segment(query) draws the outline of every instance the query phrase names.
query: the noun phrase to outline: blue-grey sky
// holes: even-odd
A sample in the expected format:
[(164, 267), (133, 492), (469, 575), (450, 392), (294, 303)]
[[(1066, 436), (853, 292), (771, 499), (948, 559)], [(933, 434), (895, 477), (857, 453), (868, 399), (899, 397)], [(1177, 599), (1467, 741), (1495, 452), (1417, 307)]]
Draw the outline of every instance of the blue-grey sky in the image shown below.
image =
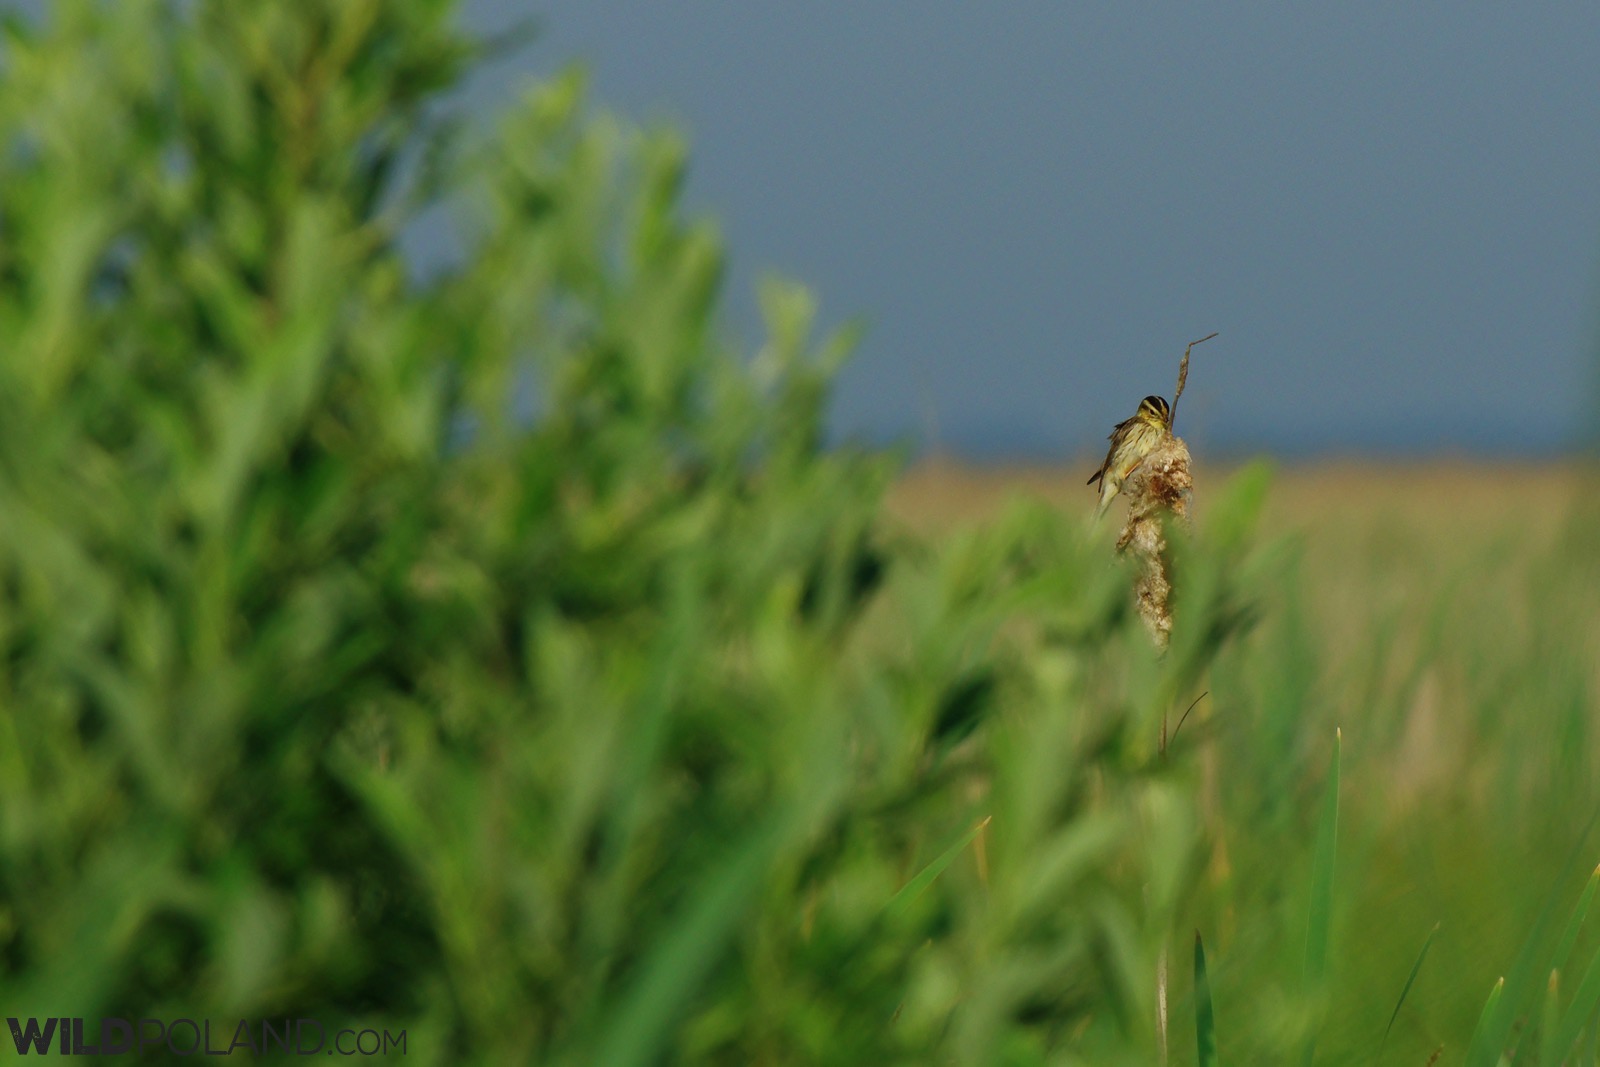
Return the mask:
[(1200, 446), (1283, 451), (1523, 451), (1547, 449), (1575, 436), (1591, 406), (1600, 305), (1600, 5), (1290, 4), (905, 3), (816, 0), (801, 5), (572, 0), (532, 8), (508, 0), (467, 0), (466, 19), (481, 30), (532, 12), (543, 26), (538, 40), (472, 92), (473, 106), (490, 110), (516, 77), (544, 75), (583, 60), (598, 104), (636, 120), (676, 124), (692, 141), (689, 206), (719, 218), (731, 249), (730, 302), (736, 327), (763, 271), (808, 282), (832, 320), (863, 314), (871, 328), (840, 385), (833, 416), (840, 433), (929, 436), (955, 451), (1044, 455), (1090, 451), (1150, 391), (1169, 395), (1184, 343), (1217, 329), (1222, 336), (1196, 350), (1178, 429)]

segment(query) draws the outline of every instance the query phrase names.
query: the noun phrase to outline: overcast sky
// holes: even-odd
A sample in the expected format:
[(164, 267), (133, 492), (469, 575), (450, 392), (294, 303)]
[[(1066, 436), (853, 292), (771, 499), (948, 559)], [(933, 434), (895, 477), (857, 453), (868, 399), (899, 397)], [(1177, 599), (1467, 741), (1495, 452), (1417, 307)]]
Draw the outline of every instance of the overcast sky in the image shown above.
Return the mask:
[(956, 451), (1045, 453), (1088, 451), (1149, 392), (1169, 395), (1184, 343), (1217, 329), (1222, 336), (1196, 350), (1178, 428), (1198, 445), (1285, 451), (1521, 451), (1546, 449), (1577, 434), (1594, 393), (1600, 289), (1600, 4), (1476, 5), (1345, 2), (1329, 5), (881, 2), (818, 0), (797, 4), (571, 0), (531, 7), (502, 0), (468, 0), (468, 22), (485, 29), (532, 10), (544, 26), (539, 40), (473, 94), (474, 107), (492, 108), (512, 76), (547, 74), (582, 59), (599, 103), (636, 120), (674, 123), (692, 140), (689, 204), (720, 219), (732, 253), (731, 300), (738, 321), (759, 274), (773, 270), (811, 284), (834, 321), (861, 313), (871, 325), (833, 409), (841, 433), (936, 435)]

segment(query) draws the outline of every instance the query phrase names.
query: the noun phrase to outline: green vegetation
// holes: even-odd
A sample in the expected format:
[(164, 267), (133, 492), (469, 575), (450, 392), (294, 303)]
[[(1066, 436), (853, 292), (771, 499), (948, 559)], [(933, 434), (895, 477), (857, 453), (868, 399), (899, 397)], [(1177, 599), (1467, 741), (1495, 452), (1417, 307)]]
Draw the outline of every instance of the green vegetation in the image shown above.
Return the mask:
[[(1174, 543), (1176, 625), (1169, 654), (1157, 658), (1129, 606), (1129, 575), (1078, 516), (1024, 499), (975, 529), (923, 539), (885, 515), (894, 457), (822, 445), (827, 388), (850, 337), (814, 339), (808, 295), (778, 282), (761, 292), (768, 338), (748, 359), (718, 335), (720, 242), (676, 208), (684, 147), (592, 113), (570, 75), (508, 104), (492, 130), (462, 129), (443, 102), (479, 54), (445, 0), (81, 1), (9, 29), (0, 66), (0, 1002), (6, 1016), (317, 1020), (408, 1033), (407, 1059), (450, 1064), (1151, 1064), (1163, 998), (1172, 1063), (1367, 1062), (1420, 1063), (1443, 1043), (1447, 1062), (1560, 1062), (1572, 1047), (1593, 1051), (1600, 976), (1583, 877), (1593, 866), (1596, 526), (1576, 522), (1545, 544), (1506, 530), (1390, 529), (1330, 569), (1305, 542), (1257, 539), (1267, 471), (1199, 488), (1200, 531)], [(452, 262), (422, 273), (399, 250), (408, 225), (443, 205), (456, 218)], [(1210, 691), (1164, 753), (1158, 739), (1203, 690)], [(1193, 970), (1170, 965), (1196, 930)]]
[[(1584, 884), (1600, 851), (1593, 824), (1600, 801), (1594, 751), (1597, 608), (1590, 597), (1600, 564), (1600, 539), (1585, 506), (1562, 518), (1538, 512), (1510, 493), (1494, 516), (1462, 523), (1445, 507), (1459, 486), (1445, 482), (1443, 496), (1409, 515), (1372, 509), (1352, 494), (1305, 509), (1303, 533), (1279, 545), (1281, 568), (1255, 589), (1263, 614), (1251, 635), (1221, 653), (1214, 669), (1216, 793), (1209, 886), (1191, 898), (1206, 938), (1223, 1061), (1262, 1062), (1286, 1059), (1296, 1029), (1314, 1029), (1318, 1062), (1423, 1063), (1442, 1046), (1441, 1063), (1594, 1063), (1593, 1049), (1596, 997), (1575, 980), (1590, 967), (1600, 940), (1583, 922), (1592, 893)], [(1322, 923), (1326, 798), (1318, 801), (1316, 768), (1337, 725), (1345, 737), (1325, 992), (1308, 1018), (1282, 999), (1301, 977), (1297, 928)], [(1543, 1023), (1550, 995), (1558, 1006), (1559, 1030)]]

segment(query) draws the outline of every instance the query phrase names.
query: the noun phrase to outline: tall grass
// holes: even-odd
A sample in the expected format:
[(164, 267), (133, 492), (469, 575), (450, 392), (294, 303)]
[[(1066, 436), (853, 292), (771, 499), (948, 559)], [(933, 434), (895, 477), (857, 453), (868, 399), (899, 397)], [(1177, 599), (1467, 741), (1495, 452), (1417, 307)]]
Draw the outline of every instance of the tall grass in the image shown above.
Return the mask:
[[(1600, 848), (1592, 823), (1600, 801), (1594, 770), (1595, 605), (1582, 596), (1600, 555), (1587, 522), (1531, 522), (1514, 491), (1505, 493), (1504, 513), (1452, 528), (1436, 510), (1403, 520), (1348, 496), (1324, 504), (1341, 528), (1330, 533), (1320, 508), (1306, 510), (1301, 531), (1275, 555), (1281, 566), (1252, 585), (1264, 612), (1250, 636), (1223, 651), (1213, 671), (1220, 815), (1211, 848), (1227, 857), (1192, 899), (1207, 943), (1222, 1046), (1244, 1063), (1287, 1060), (1317, 1018), (1317, 1062), (1423, 1063), (1441, 1047), (1440, 1062), (1535, 1062), (1554, 1041), (1571, 1050), (1566, 1029), (1550, 1038), (1543, 1023), (1551, 969), (1591, 958), (1597, 935), (1576, 918), (1564, 928), (1561, 917), (1581, 895)], [(1316, 824), (1318, 771), (1335, 725), (1343, 730), (1345, 756), (1324, 1005), (1297, 1003), (1295, 933), (1323, 908)], [(1565, 979), (1556, 986), (1557, 1018), (1588, 1023), (1589, 994)], [(1242, 1018), (1230, 1005), (1251, 1004)]]

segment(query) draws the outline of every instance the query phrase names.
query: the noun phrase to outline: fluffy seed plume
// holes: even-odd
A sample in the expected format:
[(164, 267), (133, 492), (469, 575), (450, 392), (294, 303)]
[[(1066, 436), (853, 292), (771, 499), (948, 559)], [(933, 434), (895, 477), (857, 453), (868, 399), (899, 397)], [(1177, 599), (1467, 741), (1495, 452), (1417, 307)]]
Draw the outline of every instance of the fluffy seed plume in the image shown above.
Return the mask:
[(1166, 554), (1165, 520), (1169, 514), (1188, 527), (1193, 485), (1188, 448), (1182, 439), (1171, 435), (1147, 455), (1124, 483), (1123, 494), (1129, 499), (1129, 514), (1116, 545), (1118, 553), (1130, 551), (1139, 563), (1139, 575), (1135, 584), (1136, 608), (1157, 648), (1164, 651), (1169, 643), (1172, 626), (1171, 585)]
[[(1171, 596), (1172, 588), (1166, 552), (1165, 525), (1168, 515), (1188, 528), (1192, 523), (1190, 512), (1193, 488), (1190, 454), (1184, 441), (1170, 432), (1143, 459), (1124, 481), (1122, 491), (1129, 501), (1128, 517), (1115, 546), (1119, 553), (1130, 551), (1139, 562), (1139, 575), (1135, 584), (1136, 609), (1158, 649), (1164, 651), (1169, 645), (1172, 626)], [(1193, 346), (1218, 335), (1214, 333), (1189, 344), (1181, 361), (1168, 429), (1175, 422), (1177, 402), (1186, 384), (1190, 352)]]

